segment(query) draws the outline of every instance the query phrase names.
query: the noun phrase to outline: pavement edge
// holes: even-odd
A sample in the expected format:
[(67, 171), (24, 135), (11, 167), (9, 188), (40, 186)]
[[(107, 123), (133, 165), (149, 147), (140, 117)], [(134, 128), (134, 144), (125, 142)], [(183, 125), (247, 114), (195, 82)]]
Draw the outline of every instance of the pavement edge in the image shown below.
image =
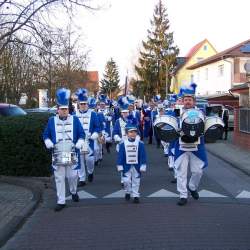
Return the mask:
[(218, 153), (217, 152), (212, 150), (207, 147), (206, 148), (206, 149), (208, 152), (221, 160), (222, 160), (234, 168), (239, 170), (245, 174), (249, 176), (250, 176), (250, 170), (241, 166), (241, 165), (231, 161), (231, 160), (226, 158), (222, 156)]
[(20, 229), (25, 222), (28, 217), (34, 212), (40, 202), (42, 198), (42, 183), (40, 183), (36, 181), (29, 178), (15, 177), (8, 176), (4, 176), (0, 175), (0, 181), (9, 184), (17, 186), (23, 187), (30, 190), (32, 192), (33, 196), (31, 200), (23, 210), (18, 215), (13, 217), (9, 223), (3, 228), (5, 229), (0, 230), (0, 248), (4, 246), (7, 241)]

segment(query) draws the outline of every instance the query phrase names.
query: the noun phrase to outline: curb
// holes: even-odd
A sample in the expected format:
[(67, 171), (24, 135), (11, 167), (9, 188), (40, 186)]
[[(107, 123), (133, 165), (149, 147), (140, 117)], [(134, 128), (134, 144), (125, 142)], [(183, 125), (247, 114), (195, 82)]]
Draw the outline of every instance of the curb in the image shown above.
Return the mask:
[(36, 182), (30, 179), (26, 178), (21, 179), (16, 177), (0, 176), (0, 181), (9, 184), (17, 186), (23, 187), (31, 191), (33, 195), (32, 199), (24, 209), (17, 215), (13, 217), (9, 223), (8, 222), (4, 228), (5, 229), (0, 230), (0, 249), (22, 226), (26, 220), (34, 211), (37, 207), (42, 197), (42, 188), (36, 180)]
[(220, 155), (212, 150), (211, 150), (206, 147), (206, 150), (211, 154), (223, 161), (225, 162), (234, 168), (237, 169), (247, 175), (250, 176), (250, 170), (244, 168), (237, 164), (233, 162), (228, 159), (225, 158)]

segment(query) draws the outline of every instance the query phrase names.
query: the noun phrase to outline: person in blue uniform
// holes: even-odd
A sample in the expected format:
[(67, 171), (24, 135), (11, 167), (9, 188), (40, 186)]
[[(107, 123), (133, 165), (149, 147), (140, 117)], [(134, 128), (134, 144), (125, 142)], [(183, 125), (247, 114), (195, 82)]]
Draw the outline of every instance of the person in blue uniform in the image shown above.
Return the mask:
[[(118, 104), (120, 108), (121, 116), (121, 117), (116, 120), (113, 131), (113, 138), (115, 142), (116, 144), (117, 142), (116, 149), (117, 153), (119, 150), (119, 144), (123, 142), (126, 138), (127, 140), (127, 136), (125, 128), (126, 124), (129, 122), (133, 123), (137, 125), (137, 122), (135, 118), (129, 114), (129, 112), (128, 108), (129, 104), (128, 100), (126, 96), (125, 96), (118, 98)], [(121, 175), (121, 183), (123, 186), (123, 179)], [(137, 139), (140, 140), (139, 134), (138, 136), (137, 134)]]
[(153, 139), (154, 133), (153, 124), (157, 114), (158, 114), (156, 106), (154, 102), (152, 100), (149, 104), (149, 107), (145, 109), (144, 114), (144, 138), (148, 138), (148, 144), (152, 144), (153, 143)]
[(78, 172), (79, 178), (79, 186), (84, 186), (86, 183), (86, 169), (87, 167), (88, 177), (88, 181), (92, 183), (94, 176), (94, 141), (98, 138), (100, 131), (100, 127), (98, 119), (96, 112), (89, 108), (89, 101), (87, 89), (81, 88), (77, 90), (76, 95), (78, 99), (78, 104), (79, 108), (75, 114), (79, 119), (82, 125), (84, 131), (86, 135), (86, 138), (88, 146), (88, 154), (81, 154), (81, 167)]
[(117, 161), (117, 170), (122, 172), (122, 177), (124, 185), (125, 195), (125, 200), (130, 200), (132, 195), (134, 203), (139, 203), (139, 199), (140, 195), (139, 190), (140, 186), (141, 172), (146, 172), (146, 153), (144, 143), (137, 139), (136, 138), (138, 129), (136, 123), (132, 123), (128, 122), (125, 127), (126, 135), (127, 133), (127, 138), (119, 145), (119, 149)]
[[(196, 200), (200, 199), (199, 198), (198, 187), (203, 173), (203, 169), (208, 166), (206, 151), (204, 141), (204, 136), (200, 136), (196, 141), (191, 141), (190, 137), (186, 135), (182, 135), (177, 141), (175, 145), (175, 161), (174, 165), (176, 170), (177, 178), (177, 189), (180, 194), (180, 198), (177, 204), (181, 206), (186, 205), (188, 196), (188, 192), (190, 192), (192, 197)], [(195, 109), (195, 96), (196, 84), (192, 84), (187, 88), (183, 88), (182, 92), (183, 96), (183, 113), (191, 109)], [(191, 177), (188, 183), (188, 167), (190, 167)], [(192, 115), (194, 115), (198, 112), (198, 108), (196, 112), (192, 112)]]
[[(43, 139), (45, 144), (48, 149), (52, 149), (54, 153), (55, 151), (61, 153), (66, 152), (71, 154), (72, 146), (78, 149), (76, 152), (77, 153), (76, 157), (79, 157), (79, 149), (83, 146), (85, 137), (84, 131), (78, 118), (69, 114), (69, 106), (70, 90), (63, 88), (57, 90), (56, 95), (58, 110), (58, 114), (50, 118), (46, 127), (43, 134)], [(61, 165), (57, 162), (52, 162), (52, 167), (53, 167), (56, 185), (57, 199), (57, 204), (54, 211), (61, 211), (65, 206), (65, 179), (67, 176), (70, 191), (73, 201), (78, 202), (79, 198), (77, 192), (77, 171), (80, 167), (79, 161), (75, 166), (72, 161), (72, 165)], [(62, 153), (59, 157), (62, 157)]]

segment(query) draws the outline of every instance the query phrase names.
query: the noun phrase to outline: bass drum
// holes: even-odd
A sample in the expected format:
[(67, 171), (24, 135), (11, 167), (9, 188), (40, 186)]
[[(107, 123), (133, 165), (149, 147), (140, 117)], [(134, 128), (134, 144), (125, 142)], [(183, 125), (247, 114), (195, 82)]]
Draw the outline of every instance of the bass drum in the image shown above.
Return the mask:
[(184, 112), (181, 117), (181, 129), (183, 133), (186, 137), (195, 138), (197, 138), (203, 135), (204, 133), (204, 129), (205, 125), (204, 123), (205, 119), (204, 115), (201, 110), (197, 109), (191, 109), (184, 111)]
[(179, 137), (178, 130), (178, 122), (176, 118), (172, 116), (166, 115), (164, 115), (159, 117), (155, 120), (154, 125), (155, 133), (157, 134), (157, 138), (158, 138), (163, 141), (168, 142), (174, 141), (175, 140)]
[(225, 126), (223, 121), (220, 117), (216, 116), (211, 116), (213, 117), (207, 117), (205, 121), (205, 140), (208, 142), (214, 142), (222, 137), (223, 133), (224, 127)]

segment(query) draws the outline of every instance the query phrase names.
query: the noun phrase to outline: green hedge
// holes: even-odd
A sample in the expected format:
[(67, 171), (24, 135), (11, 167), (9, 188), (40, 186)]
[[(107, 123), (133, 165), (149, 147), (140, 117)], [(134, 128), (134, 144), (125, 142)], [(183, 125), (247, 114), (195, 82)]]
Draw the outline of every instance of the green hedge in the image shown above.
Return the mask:
[(19, 176), (49, 176), (51, 173), (51, 158), (50, 154), (44, 145), (42, 138), (43, 131), (51, 114), (45, 113), (35, 113), (24, 116), (0, 118), (0, 175)]

